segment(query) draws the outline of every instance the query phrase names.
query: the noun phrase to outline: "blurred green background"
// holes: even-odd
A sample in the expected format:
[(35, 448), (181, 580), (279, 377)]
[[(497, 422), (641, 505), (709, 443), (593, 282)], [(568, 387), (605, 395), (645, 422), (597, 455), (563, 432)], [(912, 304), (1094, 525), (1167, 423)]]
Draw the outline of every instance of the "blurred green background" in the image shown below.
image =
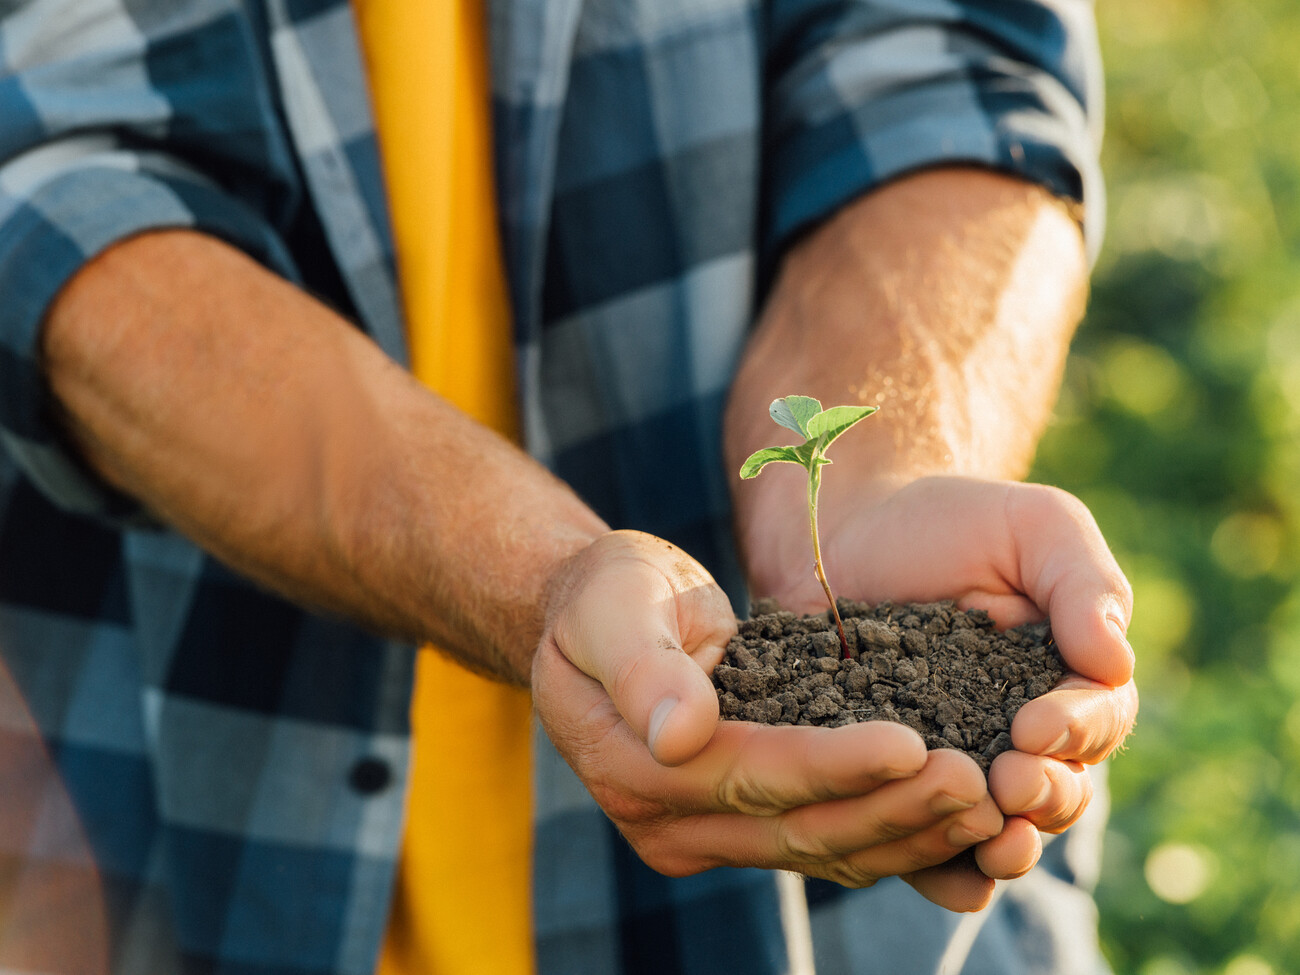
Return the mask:
[(1138, 654), (1142, 705), (1137, 732), (1110, 770), (1115, 803), (1100, 898), (1104, 947), (1118, 975), (1287, 975), (1300, 971), (1300, 12), (1293, 0), (1130, 0), (1098, 4), (1109, 78), (1105, 162), (1110, 190), (1109, 227), (1087, 320), (1077, 340), (1058, 415), (1041, 448), (1034, 477), (1070, 489), (1088, 502), (1134, 586), (1137, 604), (1130, 636)]

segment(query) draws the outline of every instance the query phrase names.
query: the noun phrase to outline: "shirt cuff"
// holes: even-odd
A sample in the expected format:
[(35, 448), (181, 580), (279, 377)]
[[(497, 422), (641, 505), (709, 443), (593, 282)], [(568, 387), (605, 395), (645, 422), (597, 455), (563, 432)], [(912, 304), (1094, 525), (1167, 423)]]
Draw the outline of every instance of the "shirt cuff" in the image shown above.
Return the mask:
[(1078, 94), (1047, 70), (1000, 57), (964, 63), (950, 56), (942, 65), (918, 66), (915, 76), (900, 73), (883, 83), (878, 70), (861, 58), (843, 55), (800, 77), (786, 80), (775, 92), (771, 131), (765, 153), (767, 199), (771, 204), (764, 224), (763, 259), (769, 270), (800, 235), (861, 194), (910, 172), (944, 166), (978, 166), (1003, 172), (1042, 186), (1065, 201), (1076, 204), (1091, 261), (1096, 258), (1104, 231), (1105, 193), (1098, 158), (1098, 138)]

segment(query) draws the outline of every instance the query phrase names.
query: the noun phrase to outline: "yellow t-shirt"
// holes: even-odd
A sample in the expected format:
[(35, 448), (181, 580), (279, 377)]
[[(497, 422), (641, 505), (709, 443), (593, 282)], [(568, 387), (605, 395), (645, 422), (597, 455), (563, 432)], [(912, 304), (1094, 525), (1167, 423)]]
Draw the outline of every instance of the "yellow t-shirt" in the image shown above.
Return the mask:
[[(509, 436), (517, 437), (510, 313), (501, 262), (491, 164), (490, 110), (484, 0), (354, 0), (382, 153), (415, 375), (471, 416)], [(415, 758), (395, 901), (378, 969), (379, 975), (529, 975), (532, 971), (530, 702), (526, 692), (481, 679), (427, 648), (420, 651), (412, 713)]]

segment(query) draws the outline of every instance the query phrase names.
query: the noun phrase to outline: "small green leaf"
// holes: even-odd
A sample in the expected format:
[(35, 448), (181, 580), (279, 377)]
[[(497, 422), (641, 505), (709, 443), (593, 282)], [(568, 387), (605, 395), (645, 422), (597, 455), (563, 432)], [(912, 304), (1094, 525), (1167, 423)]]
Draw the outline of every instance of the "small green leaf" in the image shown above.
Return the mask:
[(858, 422), (877, 411), (878, 407), (870, 406), (836, 406), (819, 413), (807, 421), (807, 436), (820, 441), (822, 450), (826, 449), (832, 442)]
[(778, 424), (809, 439), (808, 421), (822, 411), (821, 403), (815, 398), (797, 395), (793, 395), (774, 400), (769, 409), (770, 416)]
[(754, 477), (768, 464), (776, 462), (785, 462), (808, 466), (800, 452), (800, 448), (781, 446), (760, 449), (752, 454), (745, 460), (740, 471), (740, 478), (749, 479)]
[(798, 462), (807, 469), (811, 470), (814, 464), (829, 463), (821, 454), (818, 448), (818, 440), (808, 440), (802, 444), (792, 448), (798, 458)]

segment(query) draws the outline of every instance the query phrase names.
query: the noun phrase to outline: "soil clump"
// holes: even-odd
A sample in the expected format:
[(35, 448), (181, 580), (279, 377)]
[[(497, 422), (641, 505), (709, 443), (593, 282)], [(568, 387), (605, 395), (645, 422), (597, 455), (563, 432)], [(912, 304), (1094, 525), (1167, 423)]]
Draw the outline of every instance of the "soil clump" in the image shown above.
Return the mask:
[(1053, 688), (1066, 673), (1047, 621), (998, 632), (985, 611), (958, 609), (953, 602), (868, 605), (841, 599), (838, 604), (852, 657), (842, 661), (840, 642), (829, 612), (805, 617), (782, 611), (768, 600), (755, 603), (753, 617), (741, 622), (713, 676), (723, 718), (781, 725), (841, 726), (862, 721), (887, 720), (901, 722), (920, 733), (929, 749), (949, 747), (966, 751), (986, 773), (995, 756), (1011, 748), (1010, 724), (1020, 706)]

